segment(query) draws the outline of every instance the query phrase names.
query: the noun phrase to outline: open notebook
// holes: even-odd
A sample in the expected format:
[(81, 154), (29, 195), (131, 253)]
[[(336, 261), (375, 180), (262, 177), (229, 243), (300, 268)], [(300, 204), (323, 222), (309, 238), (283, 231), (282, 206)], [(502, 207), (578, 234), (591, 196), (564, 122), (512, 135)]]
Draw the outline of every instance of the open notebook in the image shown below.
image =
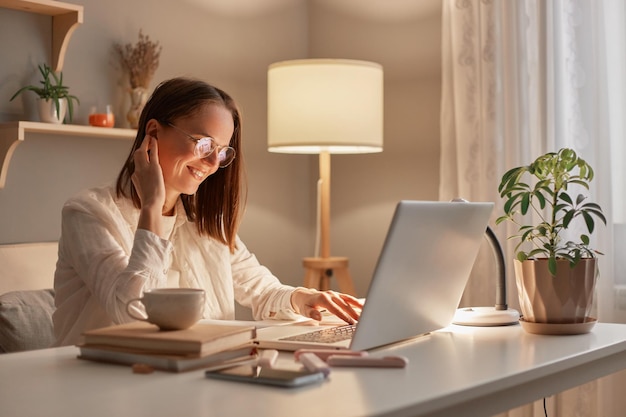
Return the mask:
[(328, 348), (366, 350), (411, 338), (448, 326), (452, 322), (481, 243), (494, 203), (400, 201), (397, 205), (367, 293), (366, 301), (358, 323), (353, 326), (340, 326), (352, 336), (342, 341), (313, 341), (303, 334), (320, 330), (320, 328), (295, 325), (263, 328), (257, 331), (258, 347), (285, 350), (295, 350), (303, 348)]

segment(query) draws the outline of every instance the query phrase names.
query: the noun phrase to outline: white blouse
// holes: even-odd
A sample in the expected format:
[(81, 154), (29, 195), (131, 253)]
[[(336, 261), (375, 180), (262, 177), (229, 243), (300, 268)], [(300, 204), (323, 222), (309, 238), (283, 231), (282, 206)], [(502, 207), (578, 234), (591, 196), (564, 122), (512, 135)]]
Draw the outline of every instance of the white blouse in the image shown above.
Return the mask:
[[(249, 252), (241, 240), (237, 237), (237, 249), (231, 255), (228, 246), (199, 234), (194, 223), (188, 220), (181, 201), (177, 203), (175, 221), (170, 239), (166, 240), (149, 231), (137, 228), (139, 212), (130, 199), (117, 197), (113, 185), (83, 191), (66, 202), (62, 211), (62, 228), (54, 282), (56, 311), (52, 314), (57, 346), (78, 343), (80, 334), (86, 330), (134, 320), (126, 312), (126, 304), (130, 299), (140, 297), (143, 291), (151, 288), (166, 287), (176, 283), (181, 287), (201, 288), (206, 291), (205, 319), (234, 319), (235, 300), (244, 306), (251, 307), (254, 319), (261, 320), (272, 318), (291, 319), (297, 317), (289, 301), (294, 288), (283, 284)], [(168, 273), (172, 265), (176, 270)]]

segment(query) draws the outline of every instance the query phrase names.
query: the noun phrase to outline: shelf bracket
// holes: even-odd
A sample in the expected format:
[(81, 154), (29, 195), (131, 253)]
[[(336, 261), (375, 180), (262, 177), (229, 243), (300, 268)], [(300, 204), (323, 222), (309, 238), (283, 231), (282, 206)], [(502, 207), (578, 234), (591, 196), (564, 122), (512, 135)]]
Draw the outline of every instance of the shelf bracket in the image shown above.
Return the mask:
[(58, 15), (52, 17), (52, 66), (55, 72), (61, 71), (63, 67), (65, 55), (69, 42), (71, 36), (74, 31), (83, 22), (82, 10)]
[(9, 167), (9, 164), (14, 152), (17, 147), (24, 139), (24, 134), (23, 130), (12, 128), (0, 127), (0, 189), (4, 188)]
[(7, 8), (21, 11), (29, 13), (35, 13), (52, 16), (52, 55), (51, 59), (52, 63), (52, 67), (55, 72), (61, 71), (63, 67), (65, 54), (68, 46), (70, 37), (77, 26), (83, 23), (83, 6), (71, 3), (66, 3), (54, 0), (0, 0), (0, 8)]

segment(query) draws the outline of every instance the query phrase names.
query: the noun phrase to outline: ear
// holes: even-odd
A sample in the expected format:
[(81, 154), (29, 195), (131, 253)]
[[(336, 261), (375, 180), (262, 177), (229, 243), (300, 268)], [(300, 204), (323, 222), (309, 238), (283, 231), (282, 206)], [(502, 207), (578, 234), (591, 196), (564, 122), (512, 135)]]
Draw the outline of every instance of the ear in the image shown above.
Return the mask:
[(147, 122), (146, 127), (146, 134), (150, 136), (154, 137), (158, 139), (158, 133), (162, 128), (161, 124), (155, 119), (151, 119)]

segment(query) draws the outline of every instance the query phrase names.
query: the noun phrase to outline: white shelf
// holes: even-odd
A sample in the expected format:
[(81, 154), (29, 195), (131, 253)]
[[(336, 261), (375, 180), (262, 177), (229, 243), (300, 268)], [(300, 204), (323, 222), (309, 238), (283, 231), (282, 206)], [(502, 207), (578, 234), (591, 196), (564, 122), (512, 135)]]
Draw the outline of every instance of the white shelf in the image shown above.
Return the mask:
[(79, 25), (83, 23), (83, 6), (64, 2), (49, 0), (0, 0), (0, 7), (52, 16), (52, 67), (54, 71), (61, 71), (63, 66), (65, 55), (70, 38), (73, 32)]
[(21, 141), (24, 141), (27, 133), (40, 134), (45, 134), (59, 136), (74, 136), (115, 139), (128, 140), (134, 140), (137, 131), (133, 129), (106, 128), (78, 125), (71, 125), (21, 121), (5, 123), (0, 124), (0, 189), (4, 187), (9, 166), (10, 161), (14, 151)]

